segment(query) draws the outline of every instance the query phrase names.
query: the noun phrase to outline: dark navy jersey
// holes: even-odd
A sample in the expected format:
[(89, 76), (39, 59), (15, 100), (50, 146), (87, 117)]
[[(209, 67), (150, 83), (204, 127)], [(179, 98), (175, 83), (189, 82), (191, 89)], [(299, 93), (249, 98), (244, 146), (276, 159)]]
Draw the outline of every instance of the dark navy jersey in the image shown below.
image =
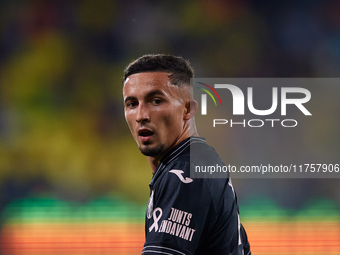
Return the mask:
[[(204, 138), (192, 137), (183, 141), (164, 156), (157, 168), (150, 184), (150, 196), (147, 208), (145, 229), (146, 239), (142, 254), (197, 255), (223, 255), (238, 254), (251, 255), (245, 231), (239, 221), (237, 199), (230, 178), (224, 179), (190, 178), (190, 163), (204, 164), (206, 160), (212, 161), (220, 165), (224, 165), (214, 149), (206, 144)], [(195, 146), (195, 154), (190, 162), (190, 150)]]

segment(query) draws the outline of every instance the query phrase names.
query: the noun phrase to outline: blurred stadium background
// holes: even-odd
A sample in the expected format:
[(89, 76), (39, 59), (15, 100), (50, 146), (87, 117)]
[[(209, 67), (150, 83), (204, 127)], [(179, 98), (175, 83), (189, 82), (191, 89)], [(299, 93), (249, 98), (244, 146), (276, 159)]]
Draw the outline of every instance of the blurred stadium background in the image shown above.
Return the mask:
[[(151, 172), (144, 157), (139, 152), (126, 126), (123, 113), (121, 80), (124, 67), (132, 60), (146, 53), (171, 53), (189, 59), (200, 77), (338, 77), (340, 70), (340, 2), (322, 0), (298, 1), (232, 0), (163, 1), (65, 0), (0, 0), (0, 255), (95, 254), (141, 254), (144, 237), (144, 215), (149, 193), (148, 183), (151, 179)], [(238, 193), (242, 220), (247, 230), (254, 254), (340, 254), (340, 187), (338, 179), (279, 179), (235, 179), (234, 184)], [(311, 126), (309, 131), (320, 138), (321, 148), (339, 141), (339, 120), (320, 126)], [(340, 104), (337, 100), (333, 105), (340, 115)]]

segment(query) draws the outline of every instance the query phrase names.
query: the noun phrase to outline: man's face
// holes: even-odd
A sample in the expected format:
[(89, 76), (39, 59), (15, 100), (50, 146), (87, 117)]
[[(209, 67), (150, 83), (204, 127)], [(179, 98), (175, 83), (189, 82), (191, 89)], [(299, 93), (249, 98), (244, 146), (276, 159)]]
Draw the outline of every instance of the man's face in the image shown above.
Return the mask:
[(141, 152), (146, 156), (159, 157), (163, 156), (166, 151), (173, 146), (182, 138), (184, 130), (184, 124), (187, 113), (186, 104), (189, 100), (190, 94), (188, 88), (172, 85), (168, 77), (168, 74), (164, 72), (147, 72), (134, 74), (129, 76), (124, 85), (123, 90), (125, 109), (125, 117), (131, 132), (138, 145)]

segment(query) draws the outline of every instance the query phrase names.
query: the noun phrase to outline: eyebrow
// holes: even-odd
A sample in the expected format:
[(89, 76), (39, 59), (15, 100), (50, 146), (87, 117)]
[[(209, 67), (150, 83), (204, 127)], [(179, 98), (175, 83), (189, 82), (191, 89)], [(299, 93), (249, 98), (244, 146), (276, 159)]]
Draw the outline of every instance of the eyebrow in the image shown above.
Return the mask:
[[(149, 98), (154, 96), (157, 95), (164, 95), (164, 93), (160, 90), (156, 89), (156, 90), (151, 91), (146, 94), (145, 98)], [(129, 97), (126, 97), (124, 101), (125, 103), (132, 100), (136, 100), (136, 97), (132, 96), (127, 96)]]
[(137, 97), (129, 96), (127, 97), (126, 97), (124, 101), (125, 103), (129, 101), (137, 99), (135, 98)]
[(147, 93), (145, 97), (147, 98), (152, 97), (156, 95), (163, 95), (165, 94), (161, 91), (157, 89), (152, 91), (151, 91)]

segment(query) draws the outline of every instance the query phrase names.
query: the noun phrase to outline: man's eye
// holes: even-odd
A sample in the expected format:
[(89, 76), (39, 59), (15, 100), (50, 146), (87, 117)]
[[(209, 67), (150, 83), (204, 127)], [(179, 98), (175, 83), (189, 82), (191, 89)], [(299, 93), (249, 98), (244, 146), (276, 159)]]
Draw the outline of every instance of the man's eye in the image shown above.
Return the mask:
[(132, 108), (136, 106), (137, 106), (137, 102), (131, 101), (132, 102), (128, 102), (126, 105), (127, 107)]
[(152, 102), (154, 105), (159, 105), (162, 101), (159, 99), (153, 99)]

